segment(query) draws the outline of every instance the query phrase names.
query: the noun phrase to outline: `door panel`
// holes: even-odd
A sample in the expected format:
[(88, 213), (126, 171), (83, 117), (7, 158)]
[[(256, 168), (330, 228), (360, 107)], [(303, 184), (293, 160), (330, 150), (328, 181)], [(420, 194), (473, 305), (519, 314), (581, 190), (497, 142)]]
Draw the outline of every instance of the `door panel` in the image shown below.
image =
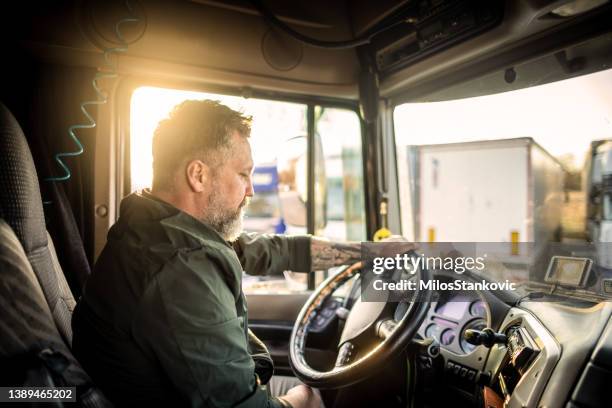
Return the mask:
[(280, 321), (289, 322), (293, 325), (301, 308), (311, 294), (311, 292), (298, 292), (300, 293), (277, 294), (246, 294), (246, 298), (249, 312), (249, 321)]
[(304, 293), (278, 294), (247, 294), (246, 297), (249, 310), (249, 328), (266, 344), (275, 363), (275, 374), (284, 375), (292, 375), (288, 358), (288, 346), (292, 328), (301, 308), (311, 294), (309, 291)]

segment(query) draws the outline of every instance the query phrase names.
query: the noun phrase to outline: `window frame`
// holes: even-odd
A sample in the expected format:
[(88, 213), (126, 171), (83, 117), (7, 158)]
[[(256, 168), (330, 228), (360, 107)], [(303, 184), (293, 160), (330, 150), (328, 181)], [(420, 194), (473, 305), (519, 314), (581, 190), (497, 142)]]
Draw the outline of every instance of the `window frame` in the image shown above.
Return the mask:
[[(113, 224), (119, 217), (121, 199), (131, 193), (130, 130), (131, 114), (130, 110), (132, 97), (135, 90), (141, 87), (158, 87), (172, 90), (211, 93), (281, 102), (297, 103), (305, 105), (307, 118), (307, 143), (308, 149), (307, 163), (308, 167), (307, 172), (309, 180), (313, 180), (315, 171), (315, 151), (314, 146), (316, 134), (315, 111), (316, 107), (344, 109), (355, 113), (360, 125), (362, 167), (365, 198), (366, 232), (369, 237), (373, 227), (369, 225), (367, 214), (369, 208), (367, 192), (373, 187), (368, 184), (367, 170), (373, 166), (367, 166), (366, 143), (366, 133), (363, 119), (360, 113), (359, 104), (357, 100), (288, 93), (244, 87), (226, 86), (215, 84), (203, 84), (184, 81), (165, 81), (128, 78), (119, 84), (118, 89), (117, 108), (115, 113), (117, 120), (117, 134), (116, 147), (111, 154), (117, 177), (115, 181), (111, 180), (110, 190), (114, 192), (115, 201), (108, 204), (115, 206), (114, 219), (109, 221)], [(308, 182), (307, 212), (307, 234), (315, 235), (315, 220), (314, 183)], [(309, 274), (307, 290), (313, 290), (315, 286), (315, 274)]]

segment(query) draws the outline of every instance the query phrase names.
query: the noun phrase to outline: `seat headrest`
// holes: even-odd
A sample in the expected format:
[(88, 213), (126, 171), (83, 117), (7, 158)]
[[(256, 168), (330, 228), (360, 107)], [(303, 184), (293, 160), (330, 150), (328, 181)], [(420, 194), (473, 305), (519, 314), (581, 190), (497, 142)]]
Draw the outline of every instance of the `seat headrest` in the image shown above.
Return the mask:
[(43, 246), (47, 245), (47, 237), (43, 210), (37, 174), (29, 147), (24, 134), (16, 119), (8, 109), (0, 101), (0, 215), (11, 227), (19, 239), (26, 253)]

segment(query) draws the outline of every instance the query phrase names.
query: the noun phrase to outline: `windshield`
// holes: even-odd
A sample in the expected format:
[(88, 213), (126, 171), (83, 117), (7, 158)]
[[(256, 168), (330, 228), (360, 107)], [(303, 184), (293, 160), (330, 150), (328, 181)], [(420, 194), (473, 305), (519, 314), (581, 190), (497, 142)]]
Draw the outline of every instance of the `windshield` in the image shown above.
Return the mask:
[(264, 218), (275, 217), (280, 217), (280, 214), (277, 191), (272, 191), (270, 192), (261, 192), (252, 198), (249, 205), (246, 210), (245, 214), (247, 218), (251, 218), (260, 217)]
[(612, 221), (612, 192), (605, 192), (603, 195), (602, 217), (603, 220), (608, 221)]
[(394, 118), (402, 229), (402, 235), (417, 242), (473, 243), (492, 252), (499, 252), (490, 262), (485, 275), (494, 280), (510, 279), (526, 283), (564, 286), (604, 296), (612, 275), (612, 257), (607, 247), (612, 235), (602, 221), (612, 219), (612, 200), (607, 185), (612, 177), (612, 128), (612, 69), (588, 75), (513, 91), (477, 97), (439, 102), (405, 103), (395, 107)]

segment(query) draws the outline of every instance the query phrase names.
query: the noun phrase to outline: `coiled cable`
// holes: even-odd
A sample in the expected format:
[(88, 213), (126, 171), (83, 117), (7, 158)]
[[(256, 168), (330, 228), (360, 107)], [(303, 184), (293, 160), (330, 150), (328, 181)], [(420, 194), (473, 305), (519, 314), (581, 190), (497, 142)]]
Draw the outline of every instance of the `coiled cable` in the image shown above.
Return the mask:
[[(76, 131), (80, 129), (90, 129), (96, 127), (96, 122), (87, 109), (88, 106), (97, 105), (102, 105), (108, 103), (108, 95), (99, 86), (98, 81), (107, 78), (118, 78), (116, 61), (112, 59), (113, 54), (123, 53), (128, 50), (128, 44), (121, 31), (121, 25), (128, 23), (137, 23), (141, 21), (135, 14), (132, 6), (129, 0), (126, 0), (125, 4), (130, 16), (126, 17), (116, 22), (114, 29), (115, 34), (121, 46), (105, 48), (103, 52), (105, 65), (98, 69), (92, 81), (92, 86), (96, 93), (96, 99), (81, 103), (80, 108), (87, 119), (89, 123), (81, 123), (73, 125), (68, 128), (68, 134), (78, 149), (73, 151), (61, 152), (54, 155), (54, 159), (63, 170), (63, 175), (44, 178), (46, 182), (61, 182), (70, 179), (72, 173), (63, 159), (67, 157), (75, 157), (81, 155), (84, 151), (83, 145), (77, 136)], [(46, 205), (51, 202), (45, 202)]]

